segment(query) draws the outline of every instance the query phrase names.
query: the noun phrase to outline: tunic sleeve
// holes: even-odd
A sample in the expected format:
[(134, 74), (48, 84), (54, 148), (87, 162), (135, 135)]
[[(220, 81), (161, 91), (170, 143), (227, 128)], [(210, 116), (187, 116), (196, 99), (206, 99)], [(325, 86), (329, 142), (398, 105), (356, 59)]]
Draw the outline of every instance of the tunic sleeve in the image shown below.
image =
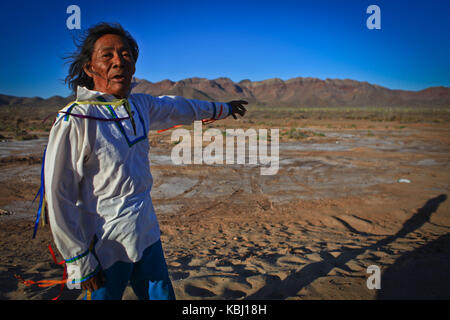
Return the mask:
[(170, 128), (176, 125), (191, 124), (196, 120), (213, 119), (217, 120), (227, 118), (230, 114), (230, 106), (224, 102), (212, 102), (193, 99), (189, 99), (179, 96), (166, 96), (154, 97), (149, 95), (145, 95), (149, 109), (150, 117), (150, 130), (160, 130)]
[(90, 150), (84, 130), (84, 120), (66, 116), (60, 116), (56, 121), (50, 133), (45, 159), (44, 168), (45, 190), (49, 220), (55, 244), (66, 262), (69, 279), (76, 283), (84, 281), (88, 279), (98, 272), (100, 267), (94, 255), (90, 252), (89, 247), (92, 239), (88, 238), (86, 231), (81, 223), (81, 210), (77, 206), (80, 190), (79, 186), (83, 176), (83, 165), (85, 158), (89, 156)]

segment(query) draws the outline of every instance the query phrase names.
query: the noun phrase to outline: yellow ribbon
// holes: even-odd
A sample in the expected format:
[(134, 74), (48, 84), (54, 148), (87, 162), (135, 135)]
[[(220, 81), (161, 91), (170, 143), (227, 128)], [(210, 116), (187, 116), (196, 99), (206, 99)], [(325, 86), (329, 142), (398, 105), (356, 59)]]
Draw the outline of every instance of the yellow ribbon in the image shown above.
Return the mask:
[(128, 100), (124, 98), (125, 99), (121, 99), (108, 102), (109, 101), (74, 101), (68, 104), (67, 106), (68, 106), (74, 103), (81, 104), (103, 105), (109, 105), (114, 106), (115, 111), (118, 107), (119, 107), (123, 105), (127, 112), (130, 118), (131, 123), (133, 127), (134, 133), (136, 136), (136, 127), (130, 104)]

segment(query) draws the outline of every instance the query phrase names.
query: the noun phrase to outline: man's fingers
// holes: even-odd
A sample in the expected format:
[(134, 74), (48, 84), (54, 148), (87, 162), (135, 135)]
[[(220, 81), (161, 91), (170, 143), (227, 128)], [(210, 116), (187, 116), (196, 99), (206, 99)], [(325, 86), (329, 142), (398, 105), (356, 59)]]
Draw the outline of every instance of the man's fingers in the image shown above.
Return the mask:
[(81, 287), (86, 290), (93, 291), (91, 286), (90, 283), (82, 283)]
[(101, 288), (101, 285), (97, 282), (95, 282), (92, 287), (93, 291), (95, 291)]
[(239, 108), (238, 113), (242, 116), (244, 116), (246, 112), (247, 111), (245, 107), (241, 106), (239, 106)]
[(234, 100), (236, 101), (231, 101), (230, 104), (232, 107), (231, 116), (232, 114), (233, 118), (237, 120), (236, 113), (240, 115), (240, 116), (244, 116), (247, 110), (246, 109), (243, 105), (244, 104), (248, 104), (248, 102), (244, 100)]
[(104, 281), (104, 277), (102, 272), (100, 271), (101, 272), (95, 275), (91, 278), (81, 283), (81, 287), (84, 289), (91, 291), (95, 291), (99, 289), (103, 286)]
[(241, 116), (244, 116), (245, 112), (246, 111), (239, 110), (241, 109), (236, 108), (235, 112), (234, 112), (230, 114), (234, 117), (233, 118), (237, 120), (237, 118), (235, 114), (237, 113), (238, 114)]
[(100, 270), (100, 273), (96, 276), (94, 278), (93, 285), (93, 289), (96, 290), (100, 289), (103, 285), (104, 281), (104, 277), (102, 272)]

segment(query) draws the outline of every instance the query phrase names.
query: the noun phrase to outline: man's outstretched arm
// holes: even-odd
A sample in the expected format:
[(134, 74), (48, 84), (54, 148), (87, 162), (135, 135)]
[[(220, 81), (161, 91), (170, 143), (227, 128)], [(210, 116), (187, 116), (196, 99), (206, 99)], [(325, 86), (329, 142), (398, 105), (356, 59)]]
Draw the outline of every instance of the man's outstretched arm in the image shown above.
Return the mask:
[(197, 120), (204, 120), (208, 119), (221, 120), (231, 115), (236, 119), (236, 115), (244, 116), (246, 110), (243, 105), (248, 103), (243, 100), (235, 100), (228, 102), (215, 102), (193, 99), (189, 99), (179, 96), (166, 96), (154, 97), (149, 95), (137, 94), (135, 96), (138, 103), (142, 105), (147, 106), (149, 114), (150, 124), (150, 130), (161, 130), (170, 128), (177, 125), (187, 125), (192, 123)]

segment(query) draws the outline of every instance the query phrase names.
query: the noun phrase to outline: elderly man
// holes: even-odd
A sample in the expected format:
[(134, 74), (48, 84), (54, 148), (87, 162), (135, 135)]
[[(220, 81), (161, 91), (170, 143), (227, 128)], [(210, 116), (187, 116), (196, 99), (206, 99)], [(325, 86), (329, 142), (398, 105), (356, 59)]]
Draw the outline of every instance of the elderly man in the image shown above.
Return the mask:
[(81, 287), (87, 290), (86, 299), (121, 299), (124, 290), (129, 282), (139, 299), (175, 299), (160, 240), (160, 231), (150, 195), (152, 184), (148, 155), (150, 146), (147, 137), (149, 130), (166, 129), (179, 124), (189, 124), (196, 120), (211, 119), (223, 119), (231, 114), (236, 120), (236, 114), (244, 116), (246, 101), (233, 101), (226, 103), (191, 100), (180, 97), (155, 97), (144, 94), (130, 94), (132, 77), (135, 72), (135, 64), (138, 57), (138, 47), (134, 39), (119, 25), (102, 23), (89, 29), (78, 50), (73, 56), (66, 82), (76, 93), (76, 100), (60, 111), (51, 131), (45, 157), (44, 176), (48, 212), (52, 233), (58, 249), (65, 259), (71, 281), (81, 283)]

